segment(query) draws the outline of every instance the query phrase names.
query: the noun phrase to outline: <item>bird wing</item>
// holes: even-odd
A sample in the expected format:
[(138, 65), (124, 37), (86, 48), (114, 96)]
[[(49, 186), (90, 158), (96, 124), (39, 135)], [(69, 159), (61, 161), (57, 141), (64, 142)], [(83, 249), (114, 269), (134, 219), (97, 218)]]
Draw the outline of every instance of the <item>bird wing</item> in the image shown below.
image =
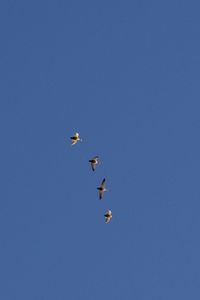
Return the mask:
[(75, 135), (69, 138), (73, 139), (71, 140), (78, 140), (78, 139)]
[(102, 186), (104, 189), (105, 185), (105, 178), (104, 178), (101, 184), (101, 188)]
[(109, 216), (105, 216), (105, 223), (109, 223), (109, 222), (111, 219), (111, 217)]
[(71, 145), (75, 145), (77, 142), (77, 140), (73, 139), (71, 141)]
[(91, 166), (93, 171), (95, 171), (96, 165), (95, 163), (91, 162)]
[(79, 133), (75, 133), (74, 135), (77, 139), (79, 137)]
[(103, 196), (103, 191), (101, 190), (99, 190), (99, 199), (101, 200)]

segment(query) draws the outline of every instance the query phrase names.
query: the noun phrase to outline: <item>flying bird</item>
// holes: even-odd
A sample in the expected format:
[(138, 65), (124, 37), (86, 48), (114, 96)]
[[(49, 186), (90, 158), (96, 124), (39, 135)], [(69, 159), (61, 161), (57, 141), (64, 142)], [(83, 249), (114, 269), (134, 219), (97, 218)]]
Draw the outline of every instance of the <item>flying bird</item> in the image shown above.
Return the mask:
[(106, 211), (106, 213), (104, 215), (105, 219), (105, 223), (109, 223), (112, 217), (112, 213), (111, 210), (110, 210)]
[(71, 139), (71, 145), (75, 145), (78, 141), (82, 141), (82, 140), (79, 135), (79, 133), (75, 133), (74, 136), (70, 137)]
[(88, 161), (91, 163), (91, 167), (93, 171), (95, 171), (96, 165), (100, 162), (98, 161), (99, 157), (97, 156), (94, 157)]
[(96, 188), (99, 190), (99, 199), (102, 199), (103, 195), (104, 192), (107, 191), (108, 191), (105, 187), (105, 178), (104, 178), (100, 186)]

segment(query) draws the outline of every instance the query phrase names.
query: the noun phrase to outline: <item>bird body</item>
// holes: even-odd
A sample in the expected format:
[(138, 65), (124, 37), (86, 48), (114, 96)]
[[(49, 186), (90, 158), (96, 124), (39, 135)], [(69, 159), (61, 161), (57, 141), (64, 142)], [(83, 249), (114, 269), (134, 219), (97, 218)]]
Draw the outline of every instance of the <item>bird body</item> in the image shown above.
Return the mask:
[(79, 135), (79, 133), (75, 133), (74, 136), (70, 137), (71, 141), (71, 145), (75, 145), (78, 141), (82, 141), (82, 140)]
[(98, 160), (98, 158), (100, 157), (96, 156), (91, 159), (89, 161), (91, 165), (92, 170), (95, 171), (95, 169), (98, 163), (99, 163)]
[(105, 223), (111, 222), (110, 221), (112, 217), (112, 213), (111, 210), (110, 210), (106, 211), (106, 213), (104, 215), (105, 219)]
[(97, 188), (99, 192), (99, 199), (102, 199), (103, 195), (104, 192), (108, 190), (105, 188), (105, 178), (104, 178), (100, 186), (98, 187)]

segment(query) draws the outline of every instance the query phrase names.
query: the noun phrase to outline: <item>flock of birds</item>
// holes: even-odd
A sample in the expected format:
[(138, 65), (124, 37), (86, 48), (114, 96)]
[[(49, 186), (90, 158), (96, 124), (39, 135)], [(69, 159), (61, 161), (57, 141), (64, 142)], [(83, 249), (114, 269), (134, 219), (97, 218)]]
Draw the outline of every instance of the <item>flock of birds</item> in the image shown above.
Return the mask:
[[(106, 188), (105, 182), (106, 182), (105, 178), (104, 178), (101, 183), (99, 187), (97, 187), (99, 194), (99, 199), (101, 200), (103, 197), (104, 192), (105, 192), (109, 190)], [(89, 162), (91, 165), (92, 170), (95, 171), (96, 167), (99, 162), (99, 158), (100, 157), (96, 156), (89, 160)], [(70, 136), (71, 141), (71, 145), (75, 145), (78, 141), (82, 141), (82, 139), (80, 137), (79, 133), (75, 133), (71, 138)], [(112, 218), (112, 212), (111, 210), (107, 210), (104, 215), (105, 221), (105, 223), (109, 223)]]

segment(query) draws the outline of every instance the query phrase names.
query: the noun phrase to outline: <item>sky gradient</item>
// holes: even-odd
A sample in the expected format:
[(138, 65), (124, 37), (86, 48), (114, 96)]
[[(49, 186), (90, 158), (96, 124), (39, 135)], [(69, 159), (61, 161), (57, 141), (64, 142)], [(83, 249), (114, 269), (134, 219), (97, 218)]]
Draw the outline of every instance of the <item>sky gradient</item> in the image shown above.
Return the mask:
[[(112, 300), (200, 300), (200, 243), (199, 236), (200, 220), (199, 216), (200, 206), (200, 141), (199, 137), (200, 125), (200, 34), (199, 1), (88, 1), (11, 1), (2, 0), (0, 4), (0, 28), (1, 36), (0, 59), (0, 134), (1, 138), (0, 157), (0, 241), (0, 299), (5, 300), (74, 300), (78, 299), (91, 300), (107, 299)], [(105, 176), (108, 190), (101, 202), (98, 198), (97, 187)], [(87, 162), (93, 155), (98, 155), (102, 161), (94, 173)], [(70, 136), (77, 130), (84, 141), (71, 147)], [(112, 209), (113, 217), (109, 224), (105, 224), (103, 215), (107, 209)]]

